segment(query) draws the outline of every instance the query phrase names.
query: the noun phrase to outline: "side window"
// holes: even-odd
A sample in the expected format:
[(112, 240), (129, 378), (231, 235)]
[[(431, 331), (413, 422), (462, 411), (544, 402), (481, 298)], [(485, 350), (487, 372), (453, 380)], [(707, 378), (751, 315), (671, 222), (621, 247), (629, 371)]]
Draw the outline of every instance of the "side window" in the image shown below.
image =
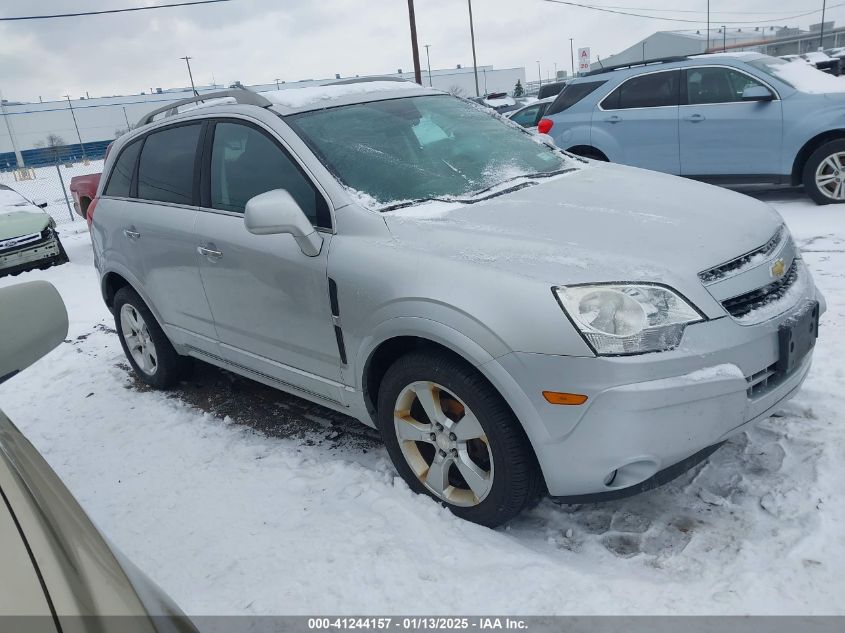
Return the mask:
[(547, 114), (549, 116), (568, 109), (579, 102), (587, 96), (606, 83), (606, 81), (592, 81), (594, 82), (574, 83), (567, 84), (554, 102), (548, 107)]
[(117, 159), (113, 168), (107, 185), (104, 191), (104, 195), (120, 197), (129, 197), (132, 179), (139, 152), (141, 147), (141, 140), (136, 140), (125, 147)]
[(192, 204), (195, 178), (194, 170), (196, 157), (196, 151), (202, 125), (198, 123), (168, 128), (151, 134), (146, 137), (141, 154), (138, 173), (137, 198), (145, 200), (186, 204)]
[(695, 68), (687, 70), (687, 101), (690, 105), (728, 103), (741, 101), (744, 88), (751, 86), (762, 86), (764, 85), (743, 73), (726, 68), (713, 67)]
[(673, 70), (662, 72), (652, 73), (632, 78), (624, 82), (606, 98), (602, 102), (601, 107), (606, 110), (655, 107), (678, 105), (679, 71)]
[(514, 115), (511, 120), (524, 127), (530, 127), (535, 125), (540, 106), (536, 105), (527, 108)]
[(318, 226), (327, 226), (325, 202), (314, 186), (282, 148), (265, 134), (250, 126), (236, 123), (218, 122), (215, 127), (211, 156), (211, 168), (210, 179), (212, 208), (243, 214), (248, 200), (259, 194), (276, 189), (286, 189), (297, 202), (312, 223)]

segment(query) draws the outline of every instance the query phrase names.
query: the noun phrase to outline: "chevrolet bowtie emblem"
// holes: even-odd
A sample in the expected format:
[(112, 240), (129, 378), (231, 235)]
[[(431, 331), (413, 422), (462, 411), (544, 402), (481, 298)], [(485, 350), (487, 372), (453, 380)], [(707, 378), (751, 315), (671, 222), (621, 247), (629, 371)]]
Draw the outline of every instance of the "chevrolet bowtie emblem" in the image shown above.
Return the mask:
[(786, 271), (785, 261), (782, 259), (777, 259), (772, 265), (770, 269), (771, 276), (776, 279), (783, 277)]

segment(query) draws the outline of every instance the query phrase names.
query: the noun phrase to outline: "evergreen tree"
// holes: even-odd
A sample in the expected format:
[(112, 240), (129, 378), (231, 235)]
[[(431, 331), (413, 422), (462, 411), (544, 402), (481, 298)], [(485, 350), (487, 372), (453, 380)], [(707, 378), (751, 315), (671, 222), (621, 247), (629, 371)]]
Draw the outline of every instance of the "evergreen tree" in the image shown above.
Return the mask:
[(522, 85), (520, 80), (518, 79), (513, 91), (513, 96), (516, 97), (520, 97), (524, 95), (524, 89)]

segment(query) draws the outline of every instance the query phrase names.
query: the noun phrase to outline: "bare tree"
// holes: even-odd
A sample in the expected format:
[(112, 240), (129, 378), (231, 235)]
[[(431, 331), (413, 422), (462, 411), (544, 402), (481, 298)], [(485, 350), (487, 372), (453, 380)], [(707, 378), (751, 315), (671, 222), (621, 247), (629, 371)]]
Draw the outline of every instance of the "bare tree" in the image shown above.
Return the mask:
[(60, 154), (60, 149), (66, 145), (65, 140), (60, 135), (53, 133), (49, 133), (46, 138), (46, 145), (56, 162), (58, 162)]
[(465, 93), (464, 89), (458, 85), (453, 85), (449, 87), (448, 92), (452, 95), (458, 97), (464, 97)]
[(52, 148), (56, 148), (65, 146), (66, 144), (65, 140), (60, 135), (53, 133), (49, 133), (46, 139), (46, 143), (47, 147)]

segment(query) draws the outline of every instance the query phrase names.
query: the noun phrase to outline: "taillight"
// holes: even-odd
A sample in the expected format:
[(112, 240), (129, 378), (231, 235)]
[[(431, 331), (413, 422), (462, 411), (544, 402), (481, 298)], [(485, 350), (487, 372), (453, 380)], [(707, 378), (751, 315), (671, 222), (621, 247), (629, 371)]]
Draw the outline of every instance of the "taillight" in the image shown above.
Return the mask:
[(553, 120), (546, 118), (544, 118), (539, 121), (537, 128), (540, 134), (548, 134), (551, 130), (554, 124)]
[(89, 204), (86, 214), (86, 218), (89, 230), (90, 231), (93, 219), (94, 212), (98, 201), (98, 197), (94, 197)]

